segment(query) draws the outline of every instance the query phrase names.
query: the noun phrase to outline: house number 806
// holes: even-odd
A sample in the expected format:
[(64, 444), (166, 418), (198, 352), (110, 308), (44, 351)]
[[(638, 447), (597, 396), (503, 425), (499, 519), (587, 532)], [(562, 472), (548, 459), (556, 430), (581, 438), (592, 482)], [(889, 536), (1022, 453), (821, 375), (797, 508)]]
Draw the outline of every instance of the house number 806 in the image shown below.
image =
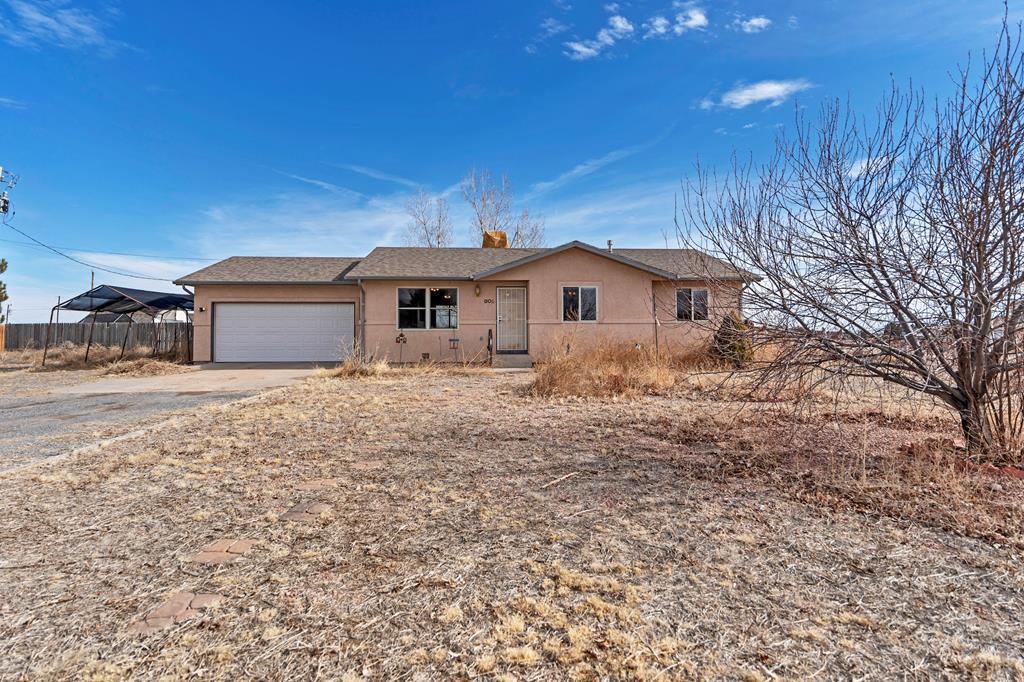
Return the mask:
[(486, 298), (482, 301), (486, 304), (492, 304), (495, 302), (493, 298)]

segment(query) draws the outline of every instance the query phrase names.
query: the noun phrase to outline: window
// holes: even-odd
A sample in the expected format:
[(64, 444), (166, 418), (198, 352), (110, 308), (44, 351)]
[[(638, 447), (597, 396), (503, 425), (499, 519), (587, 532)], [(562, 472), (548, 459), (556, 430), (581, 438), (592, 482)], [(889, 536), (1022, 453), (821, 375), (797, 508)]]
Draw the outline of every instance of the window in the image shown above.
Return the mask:
[(708, 319), (709, 305), (709, 291), (705, 289), (682, 288), (677, 290), (677, 320), (702, 321)]
[(397, 305), (398, 329), (458, 329), (458, 288), (399, 288)]
[(567, 322), (588, 321), (597, 321), (597, 287), (566, 286), (562, 288), (563, 321)]
[(430, 327), (440, 329), (458, 329), (458, 288), (431, 288), (429, 292), (430, 310)]

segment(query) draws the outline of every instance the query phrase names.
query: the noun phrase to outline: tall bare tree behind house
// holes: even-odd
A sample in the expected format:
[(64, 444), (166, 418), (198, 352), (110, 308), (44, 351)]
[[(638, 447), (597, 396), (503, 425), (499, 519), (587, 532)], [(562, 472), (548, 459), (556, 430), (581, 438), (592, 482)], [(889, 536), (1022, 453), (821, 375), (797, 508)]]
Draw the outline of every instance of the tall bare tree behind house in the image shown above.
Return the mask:
[(894, 85), (871, 118), (859, 118), (848, 105), (829, 101), (811, 121), (798, 112), (794, 134), (779, 136), (773, 156), (762, 166), (736, 160), (723, 177), (698, 166), (694, 179), (685, 183), (678, 225), (680, 237), (763, 277), (744, 291), (744, 310), (756, 324), (753, 334), (764, 360), (756, 366), (766, 380), (808, 376), (873, 377), (933, 396), (956, 411), (970, 452), (989, 461), (1024, 461), (1024, 384), (1021, 346), (1024, 311), (1024, 68), (1020, 32), (1004, 23), (995, 49), (974, 66), (962, 67), (953, 79), (956, 91), (946, 99), (930, 100), (922, 93)]
[(450, 246), (454, 243), (454, 235), (447, 202), (443, 197), (435, 197), (421, 187), (417, 192), (406, 204), (406, 211), (410, 219), (407, 229), (406, 238), (407, 244), (411, 246), (423, 246), (433, 248), (440, 248)]
[(479, 243), (484, 232), (489, 231), (505, 231), (509, 236), (509, 246), (516, 248), (526, 248), (543, 246), (545, 241), (544, 218), (532, 215), (526, 206), (517, 212), (514, 206), (514, 193), (510, 179), (504, 173), (497, 182), (488, 170), (471, 169), (461, 183), (463, 197), (471, 209), (473, 222), (470, 232), (474, 243)]

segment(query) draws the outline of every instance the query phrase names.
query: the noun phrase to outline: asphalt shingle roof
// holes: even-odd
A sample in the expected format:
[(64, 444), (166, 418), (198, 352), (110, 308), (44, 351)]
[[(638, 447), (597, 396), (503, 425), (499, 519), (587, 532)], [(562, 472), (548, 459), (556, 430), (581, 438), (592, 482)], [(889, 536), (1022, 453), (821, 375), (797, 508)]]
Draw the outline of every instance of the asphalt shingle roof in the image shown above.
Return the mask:
[[(543, 257), (548, 250), (552, 253), (578, 246), (603, 255), (603, 250), (576, 241), (553, 249), (534, 248), (526, 249), (478, 248), (377, 247), (364, 258), (284, 257), (233, 257), (176, 280), (177, 284), (228, 283), (311, 283), (332, 282), (353, 284), (359, 279), (470, 279), (496, 269), (500, 270), (524, 259), (531, 261)], [(608, 255), (621, 262), (630, 261), (661, 276), (673, 274), (676, 279), (750, 279), (750, 275), (734, 268), (725, 262), (696, 250), (684, 249), (643, 249), (617, 248)]]
[(321, 257), (262, 257), (234, 256), (175, 280), (176, 284), (224, 283), (328, 283), (333, 282), (349, 284), (353, 283), (344, 279), (345, 274), (361, 259), (355, 258)]
[(678, 279), (741, 279), (748, 278), (749, 274), (738, 270), (726, 262), (699, 251), (690, 249), (651, 249), (615, 248), (614, 253), (624, 257), (667, 272), (674, 273)]
[(347, 274), (348, 279), (470, 279), (476, 274), (540, 252), (546, 249), (488, 248), (473, 247), (465, 248), (381, 247), (377, 247)]

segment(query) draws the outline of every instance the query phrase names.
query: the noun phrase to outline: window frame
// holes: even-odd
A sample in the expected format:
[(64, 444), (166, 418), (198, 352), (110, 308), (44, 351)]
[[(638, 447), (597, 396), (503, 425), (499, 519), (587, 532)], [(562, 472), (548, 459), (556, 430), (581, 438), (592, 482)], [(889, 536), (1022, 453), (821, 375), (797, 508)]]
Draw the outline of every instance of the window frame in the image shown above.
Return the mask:
[[(599, 322), (600, 318), (600, 301), (599, 286), (595, 285), (578, 284), (564, 284), (559, 286), (559, 298), (560, 320), (562, 324), (595, 324)], [(565, 289), (576, 289), (582, 292), (583, 289), (594, 289), (594, 320), (569, 320), (565, 319)], [(579, 300), (582, 304), (582, 293), (579, 293)]]
[[(460, 307), (461, 293), (458, 286), (398, 286), (395, 291), (396, 309), (396, 330), (413, 332), (424, 331), (457, 331), (461, 324), (461, 314)], [(452, 327), (437, 327), (431, 325), (431, 311), (432, 307), (431, 289), (451, 289), (455, 291), (455, 305), (442, 307), (455, 307), (456, 325)], [(424, 290), (425, 307), (401, 307), (400, 302), (400, 292), (404, 289)], [(425, 327), (402, 327), (400, 320), (400, 310), (424, 310)]]
[[(675, 317), (676, 321), (691, 322), (705, 322), (710, 320), (711, 314), (711, 292), (709, 288), (705, 287), (676, 287), (676, 310)], [(695, 318), (695, 307), (693, 301), (693, 292), (701, 291), (705, 292), (705, 316), (702, 318)], [(679, 310), (679, 294), (683, 291), (690, 291), (690, 318), (680, 317)]]

